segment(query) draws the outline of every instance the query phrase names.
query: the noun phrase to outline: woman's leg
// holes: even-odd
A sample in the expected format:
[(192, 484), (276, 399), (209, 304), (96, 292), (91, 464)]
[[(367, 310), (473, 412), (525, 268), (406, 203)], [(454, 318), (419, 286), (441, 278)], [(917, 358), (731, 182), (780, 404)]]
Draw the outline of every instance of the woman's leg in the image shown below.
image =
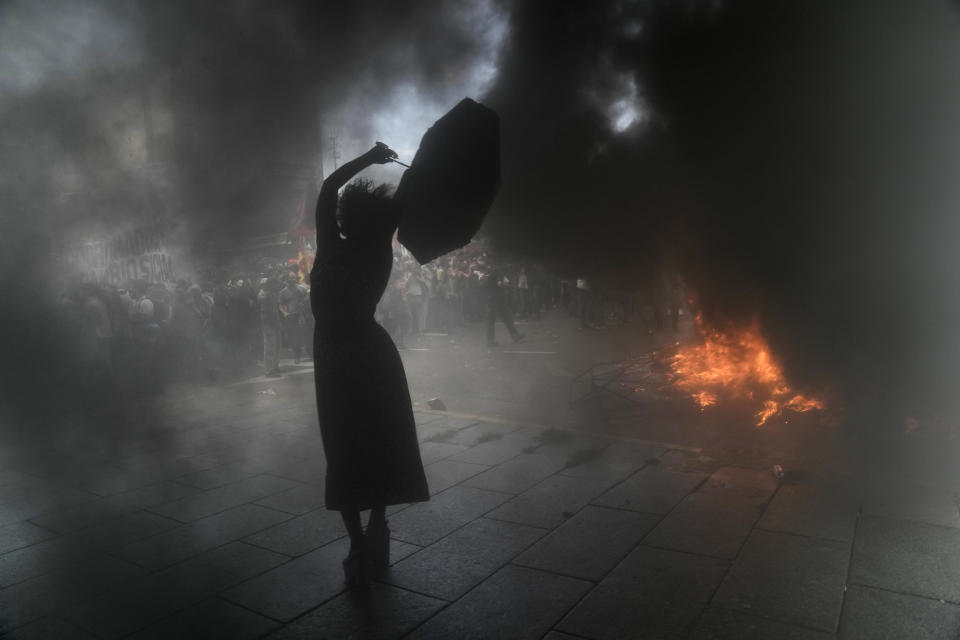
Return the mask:
[(371, 509), (369, 518), (368, 527), (376, 529), (384, 527), (386, 525), (385, 510), (385, 506), (376, 506)]
[(386, 568), (389, 564), (390, 533), (387, 524), (385, 516), (385, 506), (375, 506), (371, 510), (367, 531), (367, 538), (368, 548), (374, 567), (378, 569)]
[(359, 511), (341, 511), (341, 515), (350, 539), (350, 554), (357, 553), (363, 550), (364, 538), (362, 524)]
[(350, 550), (348, 555), (343, 561), (345, 581), (348, 587), (363, 587), (368, 584), (366, 569), (368, 558), (359, 511), (340, 511), (350, 539)]

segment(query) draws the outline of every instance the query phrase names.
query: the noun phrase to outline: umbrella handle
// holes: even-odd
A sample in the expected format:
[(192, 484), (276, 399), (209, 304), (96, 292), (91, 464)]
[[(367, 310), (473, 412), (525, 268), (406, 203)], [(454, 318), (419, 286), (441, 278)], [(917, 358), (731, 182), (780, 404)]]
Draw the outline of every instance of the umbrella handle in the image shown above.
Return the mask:
[(396, 159), (397, 155), (395, 151), (391, 150), (385, 143), (378, 141), (375, 143), (376, 147), (389, 151), (392, 156), (388, 158), (388, 161), (394, 162), (403, 166), (409, 168), (410, 166)]

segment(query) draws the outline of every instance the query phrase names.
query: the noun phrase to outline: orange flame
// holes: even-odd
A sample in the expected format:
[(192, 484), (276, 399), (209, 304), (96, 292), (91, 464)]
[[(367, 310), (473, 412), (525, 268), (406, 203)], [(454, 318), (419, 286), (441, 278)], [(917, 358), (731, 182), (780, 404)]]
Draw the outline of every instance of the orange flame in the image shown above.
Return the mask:
[(301, 236), (298, 240), (298, 252), (296, 258), (289, 258), (287, 262), (291, 271), (295, 271), (299, 283), (305, 283), (308, 279), (315, 257), (315, 252), (306, 243), (305, 239)]
[(674, 376), (673, 383), (675, 387), (690, 394), (701, 408), (716, 405), (721, 394), (734, 398), (743, 397), (757, 402), (756, 423), (760, 427), (771, 418), (787, 410), (801, 413), (825, 407), (822, 400), (794, 392), (787, 383), (780, 366), (774, 359), (756, 323), (747, 328), (723, 332), (705, 327), (701, 315), (696, 318), (698, 328), (704, 339), (703, 343), (682, 348), (672, 357), (670, 363)]

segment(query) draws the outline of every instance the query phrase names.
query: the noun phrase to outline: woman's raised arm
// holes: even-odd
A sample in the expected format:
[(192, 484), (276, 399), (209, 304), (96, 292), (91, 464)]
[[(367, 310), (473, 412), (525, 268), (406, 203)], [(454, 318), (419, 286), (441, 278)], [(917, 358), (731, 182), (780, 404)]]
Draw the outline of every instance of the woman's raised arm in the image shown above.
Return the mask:
[(337, 196), (340, 189), (359, 172), (373, 164), (384, 164), (396, 158), (397, 154), (385, 145), (379, 143), (360, 156), (346, 163), (337, 169), (326, 178), (321, 187), (316, 209), (317, 248), (320, 255), (337, 237), (338, 231), (336, 220)]

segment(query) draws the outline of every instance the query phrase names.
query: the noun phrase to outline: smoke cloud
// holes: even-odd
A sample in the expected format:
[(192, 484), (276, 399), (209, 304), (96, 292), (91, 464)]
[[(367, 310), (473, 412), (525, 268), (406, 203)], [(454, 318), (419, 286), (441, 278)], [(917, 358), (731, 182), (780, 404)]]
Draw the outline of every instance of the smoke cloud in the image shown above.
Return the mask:
[(956, 179), (960, 102), (956, 80), (960, 47), (957, 11), (946, 2), (738, 2), (682, 2), (520, 3), (515, 11), (499, 80), (488, 99), (504, 118), (505, 189), (491, 224), (502, 246), (519, 251), (532, 250), (565, 270), (608, 278), (612, 272), (650, 279), (663, 263), (682, 269), (714, 323), (758, 317), (794, 381), (831, 386), (849, 401), (852, 414), (900, 423), (905, 415), (956, 415), (955, 387), (960, 380), (958, 343)]
[[(504, 185), (486, 226), (501, 251), (540, 259), (566, 274), (587, 274), (616, 287), (648, 282), (664, 267), (682, 270), (712, 322), (757, 316), (793, 379), (808, 385), (827, 384), (894, 419), (956, 410), (953, 390), (960, 378), (956, 194), (960, 102), (958, 12), (946, 2), (713, 0), (700, 2), (474, 0), (470, 2), (133, 2), (26, 0), (0, 5), (0, 185), (6, 335), (28, 335), (27, 365), (56, 354), (34, 312), (64, 278), (53, 260), (63, 234), (94, 226), (123, 228), (134, 218), (164, 215), (178, 219), (184, 244), (226, 241), (285, 227), (305, 194), (311, 199), (322, 171), (379, 139), (409, 158), (425, 128), (466, 94), (497, 108), (502, 120)], [(34, 398), (19, 372), (3, 383), (21, 398)], [(396, 182), (400, 171), (386, 166), (377, 177)]]
[[(102, 238), (133, 234), (156, 219), (173, 222), (165, 238), (177, 251), (201, 256), (211, 246), (227, 246), (249, 236), (287, 230), (302, 202), (314, 198), (320, 177), (338, 161), (383, 139), (411, 157), (425, 128), (466, 94), (480, 95), (493, 79), (508, 21), (504, 9), (492, 0), (461, 2), (248, 2), (199, 3), (190, 1), (113, 3), (103, 0), (22, 0), (0, 4), (0, 140), (1, 274), (4, 308), (0, 329), (10, 338), (9, 359), (23, 365), (3, 373), (3, 404), (17, 416), (30, 416), (43, 406), (51, 385), (59, 385), (62, 399), (78, 395), (76, 376), (49, 364), (63, 361), (70, 339), (57, 333), (58, 294), (77, 276), (68, 268), (76, 243), (103, 246)], [(397, 181), (399, 170), (383, 168), (381, 179)], [(147, 268), (167, 265), (159, 255)]]

